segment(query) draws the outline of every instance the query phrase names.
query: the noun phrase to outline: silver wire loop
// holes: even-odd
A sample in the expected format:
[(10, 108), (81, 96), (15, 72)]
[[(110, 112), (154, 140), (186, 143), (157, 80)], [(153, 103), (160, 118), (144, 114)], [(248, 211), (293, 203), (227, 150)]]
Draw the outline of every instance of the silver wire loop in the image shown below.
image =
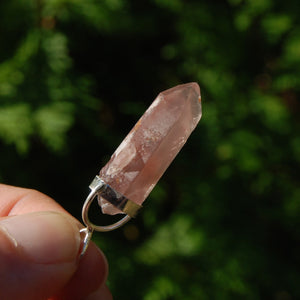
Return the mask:
[(89, 242), (92, 236), (93, 230), (94, 229), (90, 228), (86, 227), (87, 228), (82, 228), (80, 231), (80, 235), (81, 233), (85, 234), (84, 238), (83, 239), (81, 248), (80, 253), (80, 257), (82, 257), (85, 253), (88, 247)]
[[(92, 182), (89, 187), (91, 191), (85, 201), (82, 210), (82, 218), (86, 228), (81, 229), (80, 232), (86, 235), (84, 236), (80, 253), (80, 256), (83, 256), (88, 246), (90, 240), (94, 231), (105, 232), (111, 231), (116, 229), (120, 227), (127, 222), (133, 217), (135, 217), (139, 210), (140, 210), (141, 206), (135, 203), (116, 191), (102, 180), (99, 176), (96, 176)], [(103, 226), (92, 223), (89, 218), (89, 210), (90, 206), (94, 200), (98, 196), (102, 197), (117, 208), (127, 214), (122, 218), (122, 219), (110, 225)]]
[[(87, 227), (92, 229), (96, 231), (105, 232), (113, 230), (118, 228), (127, 222), (133, 217), (134, 217), (141, 208), (142, 207), (131, 201), (122, 195), (118, 193), (111, 187), (107, 184), (97, 175), (92, 182), (89, 187), (90, 187), (91, 191), (86, 200), (83, 206), (82, 213), (82, 217), (83, 221)], [(95, 198), (96, 196), (100, 196), (122, 211), (127, 214), (121, 220), (110, 225), (102, 226), (93, 224), (90, 220), (88, 215), (90, 206)]]

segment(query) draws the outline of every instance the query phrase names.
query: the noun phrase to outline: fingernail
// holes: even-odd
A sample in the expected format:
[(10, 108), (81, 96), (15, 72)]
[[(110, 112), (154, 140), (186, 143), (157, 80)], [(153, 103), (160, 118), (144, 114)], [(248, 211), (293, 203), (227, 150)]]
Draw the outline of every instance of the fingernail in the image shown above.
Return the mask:
[(51, 212), (36, 212), (38, 213), (33, 213), (9, 217), (1, 220), (0, 225), (2, 233), (6, 234), (12, 245), (18, 250), (20, 255), (31, 261), (41, 264), (48, 264), (70, 262), (77, 259), (81, 241), (77, 224), (68, 216), (61, 213)]

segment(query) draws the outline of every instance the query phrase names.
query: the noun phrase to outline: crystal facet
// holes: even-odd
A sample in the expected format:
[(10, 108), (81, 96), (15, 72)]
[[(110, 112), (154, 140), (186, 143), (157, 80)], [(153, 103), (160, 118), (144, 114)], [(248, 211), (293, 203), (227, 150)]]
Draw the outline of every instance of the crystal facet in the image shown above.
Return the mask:
[[(182, 147), (200, 119), (202, 115), (200, 89), (198, 84), (193, 82), (177, 86), (162, 92), (158, 96), (115, 151), (108, 163), (100, 171), (100, 177), (115, 190), (134, 202), (141, 205)], [(110, 214), (123, 213), (104, 199), (100, 197), (99, 204), (101, 206), (103, 213)]]

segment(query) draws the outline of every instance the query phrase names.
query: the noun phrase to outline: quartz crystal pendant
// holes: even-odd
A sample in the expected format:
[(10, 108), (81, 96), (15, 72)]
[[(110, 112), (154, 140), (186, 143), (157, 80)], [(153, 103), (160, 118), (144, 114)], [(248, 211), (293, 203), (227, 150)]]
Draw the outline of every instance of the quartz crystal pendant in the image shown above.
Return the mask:
[[(141, 205), (154, 187), (158, 181), (185, 143), (189, 136), (196, 126), (202, 115), (200, 89), (197, 83), (186, 83), (161, 92), (116, 150), (107, 164), (100, 171), (99, 177), (114, 190), (137, 204)], [(98, 202), (104, 214), (115, 214), (123, 212), (99, 195)]]

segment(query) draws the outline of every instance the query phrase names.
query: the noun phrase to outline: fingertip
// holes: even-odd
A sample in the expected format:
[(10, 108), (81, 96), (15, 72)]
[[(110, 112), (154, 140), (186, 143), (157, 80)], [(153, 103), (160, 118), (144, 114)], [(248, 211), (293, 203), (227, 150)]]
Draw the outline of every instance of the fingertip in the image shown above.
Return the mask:
[(108, 274), (108, 265), (107, 260), (105, 256), (101, 250), (92, 242), (91, 242), (86, 252), (79, 262), (77, 270), (71, 279), (68, 283), (62, 290), (62, 291), (57, 299), (72, 300), (80, 299), (84, 299), (95, 291), (99, 289), (99, 287), (103, 286), (107, 278)]
[(91, 242), (86, 253), (82, 258), (82, 262), (81, 260), (80, 265), (84, 271), (85, 277), (93, 280), (94, 282), (95, 289), (102, 285), (106, 282), (108, 276), (109, 268), (107, 259), (105, 255), (97, 245), (93, 242)]
[[(57, 293), (72, 277), (76, 270), (78, 253), (80, 248), (80, 237), (79, 230), (76, 223), (67, 215), (53, 212), (35, 212), (35, 213), (13, 216), (0, 219), (0, 226), (0, 298), (3, 299), (41, 299)], [(11, 289), (12, 283), (19, 287), (16, 289)]]
[(14, 244), (19, 257), (25, 262), (29, 262), (39, 264), (56, 264), (70, 262), (75, 262), (80, 246), (80, 236), (78, 227), (74, 221), (67, 215), (54, 212), (37, 212), (33, 213), (10, 217), (1, 219), (0, 228), (7, 237), (7, 241)]
[(113, 300), (112, 294), (111, 293), (107, 286), (104, 283), (98, 290), (94, 292), (85, 299), (86, 300)]

